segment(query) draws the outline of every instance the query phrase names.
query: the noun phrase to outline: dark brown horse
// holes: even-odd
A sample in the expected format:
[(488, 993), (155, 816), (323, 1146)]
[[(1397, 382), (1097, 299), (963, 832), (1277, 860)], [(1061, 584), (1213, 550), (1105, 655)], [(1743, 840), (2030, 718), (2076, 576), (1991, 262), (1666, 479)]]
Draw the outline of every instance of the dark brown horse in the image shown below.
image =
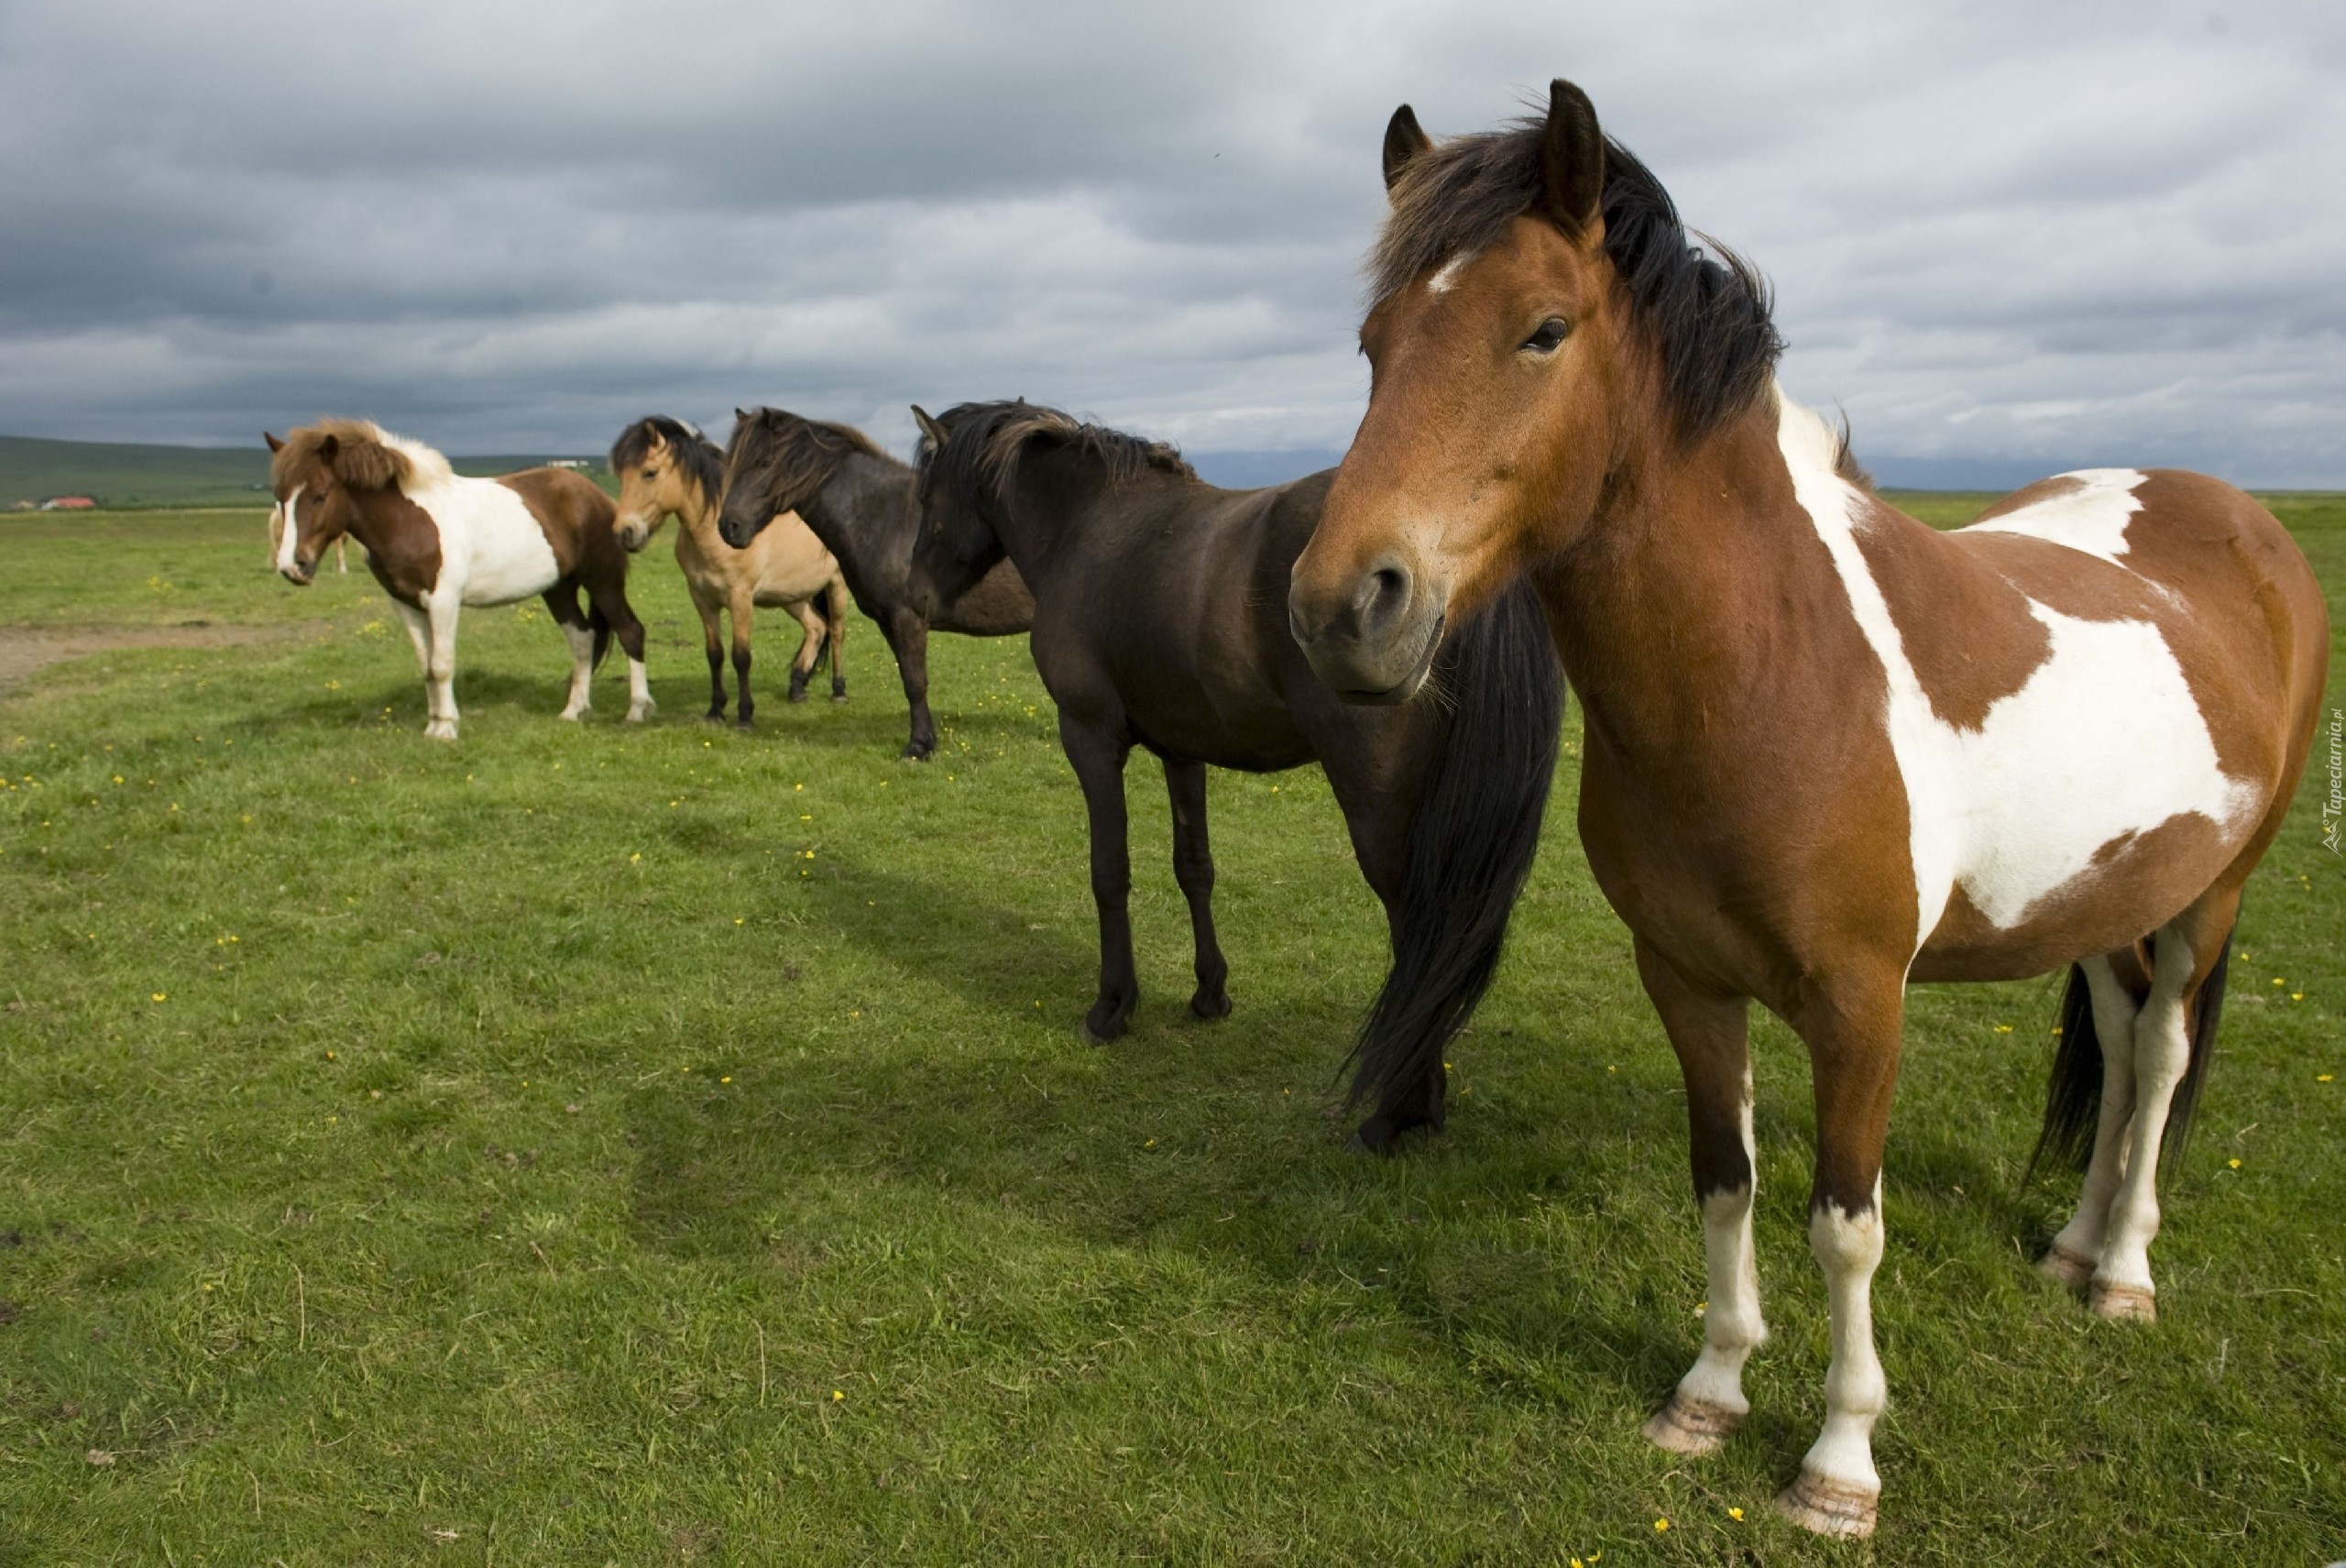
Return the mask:
[(1387, 912), (1395, 961), (1363, 1033), (1360, 1054), (1382, 1071), (1380, 1103), (1358, 1133), (1363, 1145), (1381, 1151), (1409, 1127), (1441, 1125), (1444, 1112), (1443, 1047), (1466, 1020), (1495, 972), (1514, 902), (1533, 858), (1555, 758), (1563, 700), (1557, 665), (1529, 591), (1507, 594), (1453, 632), (1441, 657), (1439, 693), (1407, 707), (1349, 707), (1314, 676), (1285, 624), (1288, 572), (1319, 516), (1330, 474), (1264, 489), (1230, 492), (1203, 484), (1171, 449), (1024, 402), (963, 405), (923, 424), (919, 499), (925, 521), (913, 576), (946, 598), (1012, 561), (1036, 597), (1031, 652), (1057, 706), (1060, 736), (1087, 802), (1102, 953), (1099, 994), (1083, 1025), (1095, 1042), (1121, 1036), (1138, 996), (1128, 910), (1130, 879), (1124, 767), (1135, 744), (1161, 760), (1171, 799), (1175, 872), (1194, 926), (1197, 1016), (1217, 1018), (1231, 1009), (1210, 902), (1214, 875), (1206, 816), (1206, 766), (1269, 773), (1319, 761), (1343, 811), (1359, 866)]
[(917, 588), (909, 574), (917, 519), (912, 500), (914, 471), (854, 429), (769, 408), (740, 411), (725, 453), (719, 532), (726, 544), (744, 550), (776, 514), (795, 512), (834, 556), (858, 607), (879, 625), (896, 660), (910, 709), (910, 736), (902, 755), (917, 760), (930, 757), (937, 739), (927, 698), (926, 639), (931, 629), (980, 636), (1010, 635), (1028, 630), (1034, 601), (1014, 567), (1004, 565), (950, 598), (939, 601)]
[(1655, 177), (1600, 131), (1586, 96), (1557, 82), (1544, 119), (1432, 146), (1405, 105), (1387, 129), (1384, 162), (1392, 201), (1362, 340), (1373, 371), (1370, 405), (1296, 571), (1290, 602), (1297, 634), (1330, 684), (1368, 702), (1403, 698), (1423, 680), (1440, 629), (1530, 571), (1586, 721), (1580, 827), (1593, 872), (1632, 933), (1638, 970), (1683, 1068), (1710, 1282), (1703, 1352), (1647, 1435), (1681, 1453), (1715, 1449), (1748, 1412), (1740, 1369), (1764, 1335), (1751, 1248), (1752, 1149), (1746, 1007), (1756, 997), (1803, 1039), (1813, 1066), (1817, 1135), (1810, 1240), (1829, 1285), (1832, 1353), (1824, 1430), (1779, 1506), (1811, 1530), (1870, 1533), (1880, 1491), (1869, 1436), (1887, 1395), (1870, 1331), (1869, 1284), (1883, 1248), (1880, 1171), (1908, 981), (2017, 978), (2075, 965), (2042, 1150), (2094, 1129), (2081, 1203), (2045, 1261), (2106, 1316), (2150, 1318), (2158, 1157), (2212, 1049), (2241, 887), (2278, 830), (2310, 746), (2330, 647), (2323, 598), (2302, 554), (2270, 513), (2231, 486), (2182, 471), (2091, 470), (2040, 482), (1954, 534), (1931, 531), (1847, 477), (1834, 433), (1777, 392), (1768, 298), (1749, 269), (1696, 249)]

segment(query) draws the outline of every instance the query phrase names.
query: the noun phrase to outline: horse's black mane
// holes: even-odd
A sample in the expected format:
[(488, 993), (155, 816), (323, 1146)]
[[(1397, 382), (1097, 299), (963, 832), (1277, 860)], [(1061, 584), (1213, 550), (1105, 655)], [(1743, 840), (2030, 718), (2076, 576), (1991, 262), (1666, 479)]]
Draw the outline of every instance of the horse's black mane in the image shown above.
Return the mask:
[(723, 452), (699, 431), (672, 418), (655, 414), (643, 417), (625, 429), (612, 446), (608, 459), (615, 477), (646, 459), (656, 437), (666, 445), (686, 482), (697, 488), (706, 503), (714, 503), (722, 493)]
[[(1606, 249), (1628, 294), (1632, 326), (1649, 339), (1659, 357), (1664, 395), (1683, 440), (1697, 440), (1749, 407), (1765, 392), (1783, 344), (1771, 323), (1770, 290), (1759, 273), (1731, 250), (1693, 242), (1666, 191), (1649, 169), (1618, 142), (1607, 137), (1601, 202)], [(1372, 258), (1373, 293), (1379, 303), (1454, 257), (1476, 255), (1499, 240), (1515, 219), (1534, 207), (1543, 194), (1545, 117), (1525, 117), (1500, 130), (1461, 136), (1425, 150), (1404, 166), (1393, 191), (1393, 208)]]
[(1014, 478), (1020, 458), (1031, 441), (1044, 439), (1074, 450), (1100, 464), (1112, 486), (1124, 484), (1151, 470), (1195, 479), (1195, 472), (1172, 445), (1078, 420), (1059, 410), (1018, 400), (963, 403), (948, 410), (937, 421), (948, 435), (941, 448), (924, 436), (915, 460), (924, 475), (964, 491), (996, 488)]
[[(812, 419), (782, 410), (762, 406), (744, 411), (729, 435), (723, 459), (729, 466), (740, 458), (745, 465), (736, 478), (756, 474), (770, 484), (777, 510), (796, 510), (824, 487), (848, 458), (859, 455), (877, 457), (901, 469), (903, 465), (858, 429), (843, 423)], [(762, 431), (767, 438), (753, 451), (744, 452), (744, 439), (751, 431)]]

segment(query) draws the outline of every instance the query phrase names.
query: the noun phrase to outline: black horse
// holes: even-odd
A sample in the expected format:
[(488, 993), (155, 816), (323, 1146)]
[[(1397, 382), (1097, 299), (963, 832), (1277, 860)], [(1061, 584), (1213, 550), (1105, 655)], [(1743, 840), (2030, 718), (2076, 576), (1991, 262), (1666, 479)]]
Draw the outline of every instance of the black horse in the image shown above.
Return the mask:
[(1007, 635), (1029, 630), (1035, 603), (1015, 567), (1004, 562), (941, 602), (917, 590), (910, 570), (918, 518), (913, 499), (914, 471), (850, 426), (811, 420), (773, 408), (740, 411), (725, 453), (719, 532), (727, 544), (743, 549), (773, 516), (795, 510), (833, 555), (859, 608), (879, 626), (895, 657), (910, 708), (910, 737), (902, 755), (919, 760), (931, 756), (937, 738), (927, 699), (926, 641), (930, 629), (980, 636)]
[(1129, 869), (1123, 766), (1136, 743), (1162, 760), (1171, 799), (1175, 870), (1194, 925), (1197, 1015), (1214, 1019), (1231, 1009), (1210, 904), (1214, 873), (1206, 826), (1206, 764), (1267, 773), (1319, 761), (1344, 813), (1359, 866), (1387, 913), (1395, 958), (1355, 1051), (1354, 1100), (1378, 1091), (1381, 1103), (1358, 1130), (1362, 1145), (1381, 1151), (1412, 1126), (1441, 1127), (1444, 1114), (1443, 1047), (1470, 1014), (1495, 972), (1512, 908), (1532, 861), (1555, 762), (1563, 698), (1561, 671), (1537, 600), (1522, 587), (1447, 637), (1429, 698), (1400, 707), (1348, 706), (1315, 676), (1288, 629), (1289, 570), (1320, 519), (1332, 472), (1269, 488), (1231, 492), (1203, 484), (1172, 449), (1023, 402), (960, 405), (937, 420), (915, 409), (924, 433), (916, 499), (925, 520), (912, 576), (945, 600), (1011, 561), (1035, 593), (1031, 652), (1058, 707), (1060, 736), (1087, 802), (1102, 949), (1100, 993), (1083, 1025), (1095, 1041), (1122, 1035), (1138, 995), (1128, 912)]

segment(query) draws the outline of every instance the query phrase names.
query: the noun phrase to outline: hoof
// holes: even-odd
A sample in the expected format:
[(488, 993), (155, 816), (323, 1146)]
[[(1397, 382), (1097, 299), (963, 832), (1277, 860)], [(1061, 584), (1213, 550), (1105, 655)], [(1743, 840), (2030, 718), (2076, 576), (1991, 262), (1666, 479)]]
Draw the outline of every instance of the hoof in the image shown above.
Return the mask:
[(1094, 1047), (1106, 1047), (1125, 1031), (1120, 1025), (1113, 1034), (1104, 1035), (1095, 1030), (1087, 1019), (1079, 1023), (1078, 1035), (1085, 1045)]
[(754, 719), (750, 717), (741, 717), (735, 719), (733, 727), (738, 730), (748, 731), (754, 729)]
[(725, 710), (720, 707), (714, 707), (704, 714), (703, 718), (705, 721), (713, 724), (722, 724), (726, 718)]
[(639, 707), (630, 707), (626, 716), (626, 722), (632, 724), (639, 724), (646, 721), (656, 709), (656, 704), (648, 703)]
[(2055, 1244), (2036, 1265), (2039, 1273), (2075, 1293), (2082, 1295), (2088, 1290), (2095, 1266), (2094, 1260), (2082, 1257)]
[(2110, 1321), (2154, 1322), (2156, 1316), (2154, 1289), (2147, 1288), (2095, 1281), (2090, 1288), (2090, 1307), (2096, 1316)]
[(808, 700), (806, 691), (803, 686), (790, 688), (785, 700), (792, 704), (803, 704)]
[(455, 741), (457, 738), (457, 728), (454, 722), (435, 719), (428, 722), (423, 732), (426, 739), (438, 740)]
[(900, 760), (920, 762), (926, 762), (930, 758), (931, 751), (909, 745), (900, 754)]
[(835, 691), (828, 699), (834, 704), (845, 705), (850, 700), (845, 691)]
[(1193, 995), (1189, 1004), (1193, 1014), (1201, 1020), (1213, 1021), (1227, 1017), (1233, 1010), (1232, 1002), (1226, 993), (1218, 993), (1213, 996)]
[(576, 708), (566, 708), (558, 715), (561, 720), (568, 722), (579, 722), (592, 710), (587, 707), (583, 707)]
[(1703, 1457), (1716, 1453), (1741, 1424), (1747, 1413), (1693, 1399), (1675, 1390), (1666, 1404), (1642, 1425), (1641, 1432), (1650, 1442), (1668, 1452), (1689, 1457)]
[(1792, 1522), (1816, 1534), (1852, 1539), (1870, 1538), (1876, 1530), (1879, 1493), (1819, 1476), (1803, 1469), (1796, 1480), (1775, 1498), (1775, 1510)]

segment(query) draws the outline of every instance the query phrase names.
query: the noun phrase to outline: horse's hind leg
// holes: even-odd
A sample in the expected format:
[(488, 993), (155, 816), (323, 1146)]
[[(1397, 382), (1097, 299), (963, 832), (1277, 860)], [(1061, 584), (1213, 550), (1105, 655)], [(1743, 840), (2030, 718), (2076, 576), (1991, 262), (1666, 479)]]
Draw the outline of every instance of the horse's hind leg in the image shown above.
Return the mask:
[(641, 722), (657, 708), (650, 691), (645, 663), (645, 630), (625, 597), (623, 580), (601, 584), (590, 582), (586, 586), (591, 599), (612, 627), (629, 663), (630, 697), (627, 721)]
[(2155, 1316), (2154, 1291), (2147, 1255), (2161, 1221), (2155, 1189), (2160, 1153), (2172, 1102), (2197, 1050), (2212, 1049), (2212, 1039), (2194, 1040), (2187, 1021), (2189, 1002), (2228, 956), (2226, 938), (2237, 916), (2240, 894), (2236, 888), (2205, 896), (2154, 937), (2152, 991), (2133, 1024), (2136, 1101), (2126, 1145), (2124, 1168), (2110, 1206), (2108, 1229), (2090, 1284), (2091, 1309), (2102, 1318), (2150, 1320)]
[(1752, 1220), (1756, 1177), (1752, 1130), (1747, 1001), (1695, 991), (1654, 950), (1641, 941), (1635, 947), (1639, 973), (1680, 1062), (1687, 1091), (1693, 1178), (1704, 1231), (1707, 1279), (1703, 1349), (1663, 1408), (1644, 1424), (1644, 1436), (1666, 1451), (1697, 1456), (1715, 1453), (1745, 1419), (1750, 1407), (1740, 1384), (1745, 1361), (1766, 1338), (1757, 1279)]
[(1207, 818), (1207, 780), (1203, 762), (1168, 759), (1164, 763), (1172, 811), (1175, 873), (1189, 906), (1193, 927), (1197, 986), (1189, 1005), (1200, 1018), (1215, 1019), (1228, 1015), (1232, 1005), (1226, 992), (1227, 963), (1218, 943), (1211, 909), (1211, 895), (1215, 874), (1210, 846)]
[(1127, 820), (1123, 775), (1128, 747), (1119, 735), (1071, 719), (1062, 708), (1059, 725), (1063, 747), (1079, 778), (1086, 802), (1091, 831), (1091, 872), (1100, 931), (1101, 962), (1099, 996), (1083, 1023), (1085, 1038), (1102, 1045), (1124, 1034), (1138, 996), (1129, 913), (1130, 877)]
[(793, 659), (788, 698), (793, 703), (806, 702), (807, 685), (823, 651), (826, 632), (822, 619), (810, 600), (801, 600), (791, 608), (804, 632), (802, 641)]
[[(2135, 1058), (2132, 1044), (2139, 1004), (2136, 989), (2117, 972), (2110, 957), (2098, 956), (2079, 963), (2088, 987), (2094, 1031), (2101, 1050), (2103, 1079), (2094, 1144), (2075, 1213), (2052, 1242), (2038, 1267), (2047, 1276), (2081, 1293), (2087, 1288), (2102, 1251), (2110, 1207), (2126, 1166), (2127, 1133), (2134, 1104)], [(2121, 954), (2130, 972), (2137, 968), (2131, 954)]]
[(826, 643), (829, 656), (832, 685), (831, 701), (843, 704), (848, 698), (843, 668), (843, 651), (850, 602), (849, 592), (842, 579), (835, 576), (828, 587), (825, 595)]
[(565, 720), (577, 720), (590, 710), (594, 637), (590, 624), (579, 607), (575, 584), (562, 583), (546, 590), (542, 598), (564, 633), (573, 656), (573, 672), (566, 703), (559, 717)]

